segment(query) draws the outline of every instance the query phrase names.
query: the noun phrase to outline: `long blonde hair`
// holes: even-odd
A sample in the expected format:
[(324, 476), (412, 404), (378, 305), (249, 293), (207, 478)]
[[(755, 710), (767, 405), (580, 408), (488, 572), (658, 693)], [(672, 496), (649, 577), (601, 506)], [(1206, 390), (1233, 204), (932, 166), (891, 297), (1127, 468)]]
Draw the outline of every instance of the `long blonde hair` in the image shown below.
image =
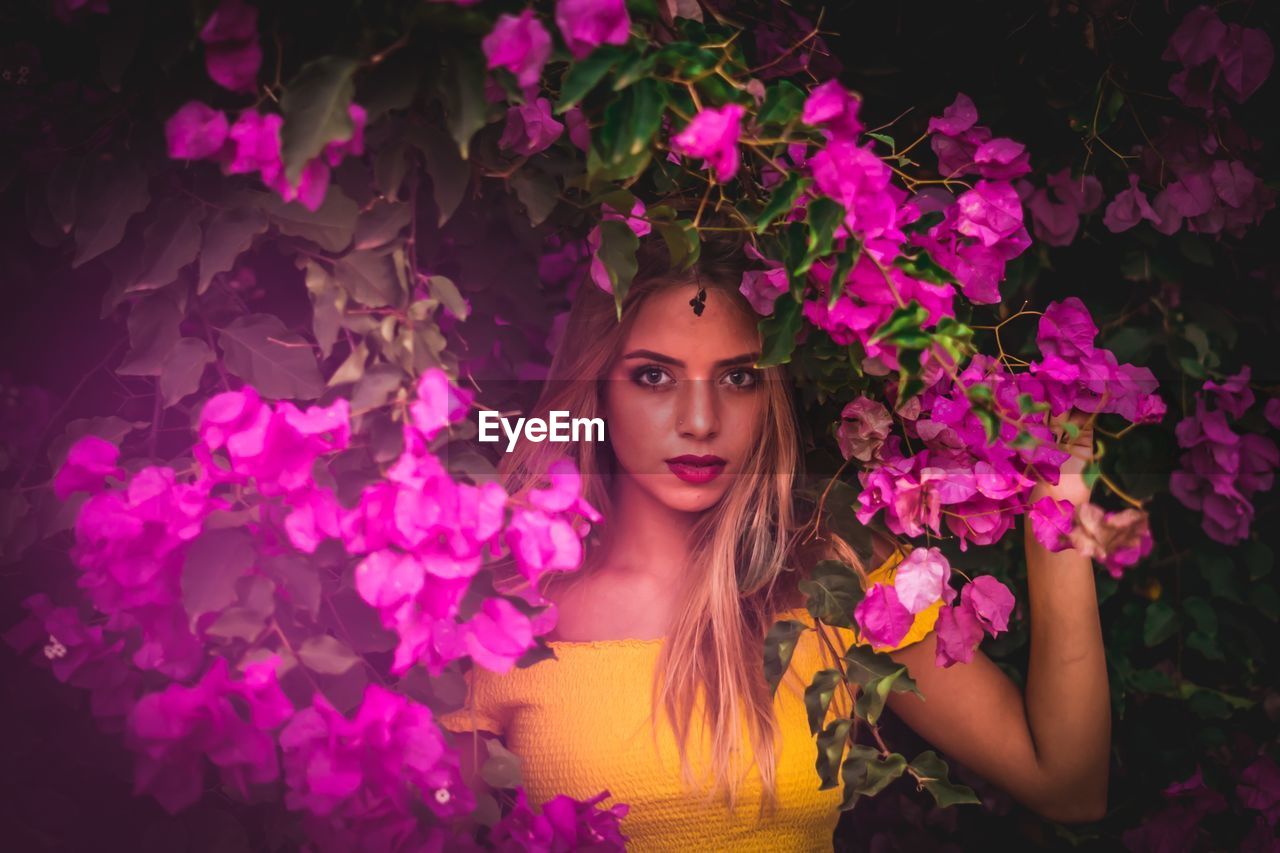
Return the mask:
[[(676, 738), (685, 785), (693, 783), (687, 745), (697, 695), (704, 694), (704, 722), (710, 734), (712, 784), (706, 802), (723, 790), (729, 810), (735, 808), (744, 771), (736, 760), (743, 729), (737, 708), (745, 717), (763, 793), (760, 818), (778, 808), (776, 774), (779, 733), (772, 696), (763, 669), (765, 635), (790, 600), (805, 569), (827, 556), (847, 562), (865, 579), (865, 569), (853, 548), (810, 518), (801, 521), (794, 491), (804, 473), (789, 378), (783, 365), (761, 369), (767, 404), (758, 451), (745, 463), (734, 488), (697, 520), (691, 534), (685, 588), (658, 659), (651, 688), (651, 708), (663, 707)], [(586, 281), (579, 288), (541, 393), (529, 417), (548, 418), (551, 410), (570, 411), (574, 417), (603, 417), (602, 385), (643, 303), (662, 289), (692, 281), (723, 291), (740, 307), (753, 311), (738, 289), (745, 267), (741, 240), (715, 238), (704, 242), (699, 260), (687, 271), (671, 271), (667, 258), (642, 242), (641, 262), (618, 319), (613, 297)], [(611, 511), (610, 488), (617, 464), (606, 435), (606, 442), (537, 443), (522, 440), (499, 463), (499, 477), (510, 495), (517, 496), (544, 483), (544, 474), (557, 458), (572, 458), (582, 475), (584, 497), (608, 519)], [(598, 571), (599, 531), (594, 529), (584, 542), (585, 558), (578, 572), (544, 574), (542, 592)], [(510, 581), (522, 582), (509, 559), (495, 566), (498, 589)], [(819, 533), (805, 544), (796, 533), (803, 528)]]

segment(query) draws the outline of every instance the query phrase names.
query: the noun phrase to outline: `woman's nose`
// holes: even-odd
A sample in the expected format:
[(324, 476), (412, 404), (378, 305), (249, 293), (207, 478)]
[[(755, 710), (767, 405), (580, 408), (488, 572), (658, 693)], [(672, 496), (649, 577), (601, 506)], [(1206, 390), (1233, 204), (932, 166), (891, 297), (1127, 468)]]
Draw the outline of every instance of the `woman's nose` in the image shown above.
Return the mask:
[(683, 385), (677, 416), (677, 427), (681, 434), (696, 438), (706, 438), (715, 435), (718, 428), (718, 415), (713, 383), (707, 380), (687, 380)]

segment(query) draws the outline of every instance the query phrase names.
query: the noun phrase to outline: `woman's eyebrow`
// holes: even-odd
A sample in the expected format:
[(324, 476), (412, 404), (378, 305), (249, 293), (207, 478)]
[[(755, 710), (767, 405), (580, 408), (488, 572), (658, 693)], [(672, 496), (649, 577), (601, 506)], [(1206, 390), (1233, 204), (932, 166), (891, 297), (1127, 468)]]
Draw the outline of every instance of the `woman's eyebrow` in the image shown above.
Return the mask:
[[(685, 367), (685, 362), (664, 354), (649, 350), (639, 349), (626, 353), (623, 357), (624, 359), (643, 358), (679, 367)], [(760, 352), (751, 352), (720, 360), (713, 363), (714, 367), (728, 366), (746, 363), (754, 364), (760, 356)]]

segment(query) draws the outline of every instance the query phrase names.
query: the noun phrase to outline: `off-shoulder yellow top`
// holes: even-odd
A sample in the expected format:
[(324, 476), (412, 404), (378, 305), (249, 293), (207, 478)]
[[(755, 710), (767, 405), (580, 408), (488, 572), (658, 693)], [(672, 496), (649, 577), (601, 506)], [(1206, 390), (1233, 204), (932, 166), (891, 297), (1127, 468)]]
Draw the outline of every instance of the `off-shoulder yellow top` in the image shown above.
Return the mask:
[[(832, 664), (814, 630), (801, 633), (789, 667), (775, 695), (775, 708), (781, 733), (777, 773), (779, 808), (774, 816), (757, 823), (762, 790), (746, 731), (741, 745), (747, 770), (733, 815), (724, 804), (702, 805), (703, 794), (683, 791), (675, 737), (663, 713), (656, 714), (658, 751), (654, 752), (649, 718), (650, 688), (655, 662), (664, 638), (591, 641), (547, 641), (557, 656), (501, 675), (475, 666), (467, 675), (467, 705), (438, 719), (450, 731), (482, 730), (501, 736), (505, 745), (521, 759), (524, 786), (531, 809), (561, 793), (584, 800), (609, 790), (599, 808), (625, 802), (630, 808), (620, 825), (630, 850), (830, 851), (842, 796), (840, 786), (819, 791), (816, 742), (809, 730), (802, 694), (816, 672)], [(708, 768), (709, 740), (696, 724), (689, 741), (691, 763), (697, 779)], [(897, 648), (919, 641), (933, 629), (942, 601), (917, 614), (911, 630)], [(892, 569), (902, 558), (900, 551), (869, 575), (869, 581), (892, 581)], [(848, 698), (838, 690), (827, 719), (849, 715)], [(852, 629), (833, 628), (844, 648), (862, 642)], [(813, 620), (805, 607), (781, 614), (813, 628)]]

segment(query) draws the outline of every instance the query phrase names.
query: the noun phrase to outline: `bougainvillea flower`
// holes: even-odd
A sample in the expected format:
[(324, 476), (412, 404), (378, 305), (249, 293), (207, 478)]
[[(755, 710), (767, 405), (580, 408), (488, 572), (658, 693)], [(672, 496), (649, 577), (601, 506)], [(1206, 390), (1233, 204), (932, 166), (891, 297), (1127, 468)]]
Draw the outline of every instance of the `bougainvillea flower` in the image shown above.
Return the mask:
[(711, 169), (717, 181), (726, 183), (735, 176), (740, 164), (738, 145), (745, 108), (737, 104), (731, 103), (718, 108), (710, 106), (699, 111), (685, 128), (671, 138), (671, 151), (678, 155), (702, 158), (706, 167)]
[(1114, 233), (1119, 233), (1130, 229), (1144, 219), (1158, 224), (1161, 220), (1148, 201), (1146, 196), (1138, 186), (1139, 176), (1133, 173), (1128, 176), (1129, 188), (1119, 193), (1108, 205), (1104, 213), (1103, 224)]
[(465, 641), (467, 650), (475, 662), (486, 669), (500, 673), (509, 672), (518, 660), (534, 645), (533, 632), (530, 619), (508, 601), (498, 598), (489, 598), (482, 603), (480, 609), (465, 625)]
[(229, 124), (225, 113), (214, 109), (201, 102), (192, 100), (186, 103), (166, 121), (165, 131), (169, 157), (176, 159), (200, 159), (211, 157), (219, 152), (228, 138)]
[(991, 247), (1012, 236), (1023, 227), (1022, 206), (1015, 190), (1008, 184), (979, 180), (971, 191), (964, 192), (957, 200), (959, 214), (956, 229), (959, 233), (978, 239), (983, 246)]
[(249, 93), (255, 89), (257, 75), (261, 65), (262, 53), (257, 34), (258, 9), (241, 0), (222, 0), (199, 33), (200, 41), (205, 44), (206, 66), (210, 78), (222, 86), (234, 92)]
[(555, 11), (555, 20), (568, 49), (575, 59), (582, 59), (600, 44), (624, 45), (628, 40), (631, 21), (624, 0), (557, 0)]
[(901, 602), (893, 585), (875, 582), (855, 608), (854, 618), (863, 636), (875, 647), (895, 647), (906, 635), (914, 622), (912, 614)]
[(841, 421), (836, 433), (837, 442), (843, 457), (847, 459), (855, 458), (864, 463), (878, 458), (880, 448), (891, 431), (893, 423), (891, 415), (882, 403), (865, 396), (859, 396), (844, 406), (841, 412)]
[(523, 156), (530, 156), (546, 149), (563, 133), (564, 125), (553, 117), (549, 100), (543, 96), (530, 103), (514, 105), (508, 109), (504, 131), (499, 141), (499, 146)]
[(1119, 578), (1126, 567), (1131, 566), (1151, 551), (1154, 543), (1149, 529), (1149, 516), (1146, 511), (1135, 508), (1129, 508), (1116, 512), (1108, 512), (1092, 503), (1077, 505), (1072, 529), (1069, 535), (1072, 546), (1085, 555), (1102, 563), (1113, 577)]
[(970, 608), (984, 629), (994, 637), (1007, 629), (1009, 616), (1015, 603), (1014, 596), (1004, 584), (991, 575), (982, 575), (975, 578), (963, 587), (960, 594), (961, 606)]
[(73, 444), (53, 480), (54, 495), (60, 500), (66, 500), (71, 493), (81, 491), (96, 494), (103, 489), (105, 478), (109, 476), (123, 480), (125, 471), (117, 464), (119, 449), (116, 445), (98, 436), (90, 434), (82, 437)]
[(526, 89), (537, 84), (551, 51), (551, 36), (531, 9), (525, 9), (518, 16), (506, 13), (499, 16), (492, 30), (482, 41), (482, 47), (487, 58), (488, 69), (504, 68), (513, 74), (521, 87)]
[(912, 614), (917, 614), (942, 599), (950, 577), (951, 569), (948, 561), (938, 547), (916, 547), (896, 567), (893, 584), (902, 605)]
[(858, 117), (861, 100), (847, 91), (838, 81), (833, 79), (826, 82), (811, 90), (804, 104), (801, 119), (804, 123), (815, 126), (828, 126), (834, 135), (846, 138), (851, 138), (862, 132), (864, 128)]
[(1046, 495), (1034, 504), (1028, 514), (1034, 537), (1051, 552), (1059, 552), (1071, 546), (1068, 536), (1071, 530), (1074, 506), (1069, 500), (1058, 500)]
[(946, 668), (958, 663), (970, 663), (984, 633), (983, 626), (970, 607), (962, 603), (942, 608), (939, 612), (935, 627), (936, 641), (935, 662), (936, 666)]
[(620, 823), (629, 811), (628, 804), (618, 803), (608, 809), (596, 808), (596, 804), (610, 797), (608, 789), (583, 802), (561, 794), (543, 804), (541, 814), (535, 814), (528, 804), (525, 788), (518, 787), (514, 807), (492, 829), (488, 840), (499, 849), (540, 850), (623, 850), (629, 838), (620, 832)]

